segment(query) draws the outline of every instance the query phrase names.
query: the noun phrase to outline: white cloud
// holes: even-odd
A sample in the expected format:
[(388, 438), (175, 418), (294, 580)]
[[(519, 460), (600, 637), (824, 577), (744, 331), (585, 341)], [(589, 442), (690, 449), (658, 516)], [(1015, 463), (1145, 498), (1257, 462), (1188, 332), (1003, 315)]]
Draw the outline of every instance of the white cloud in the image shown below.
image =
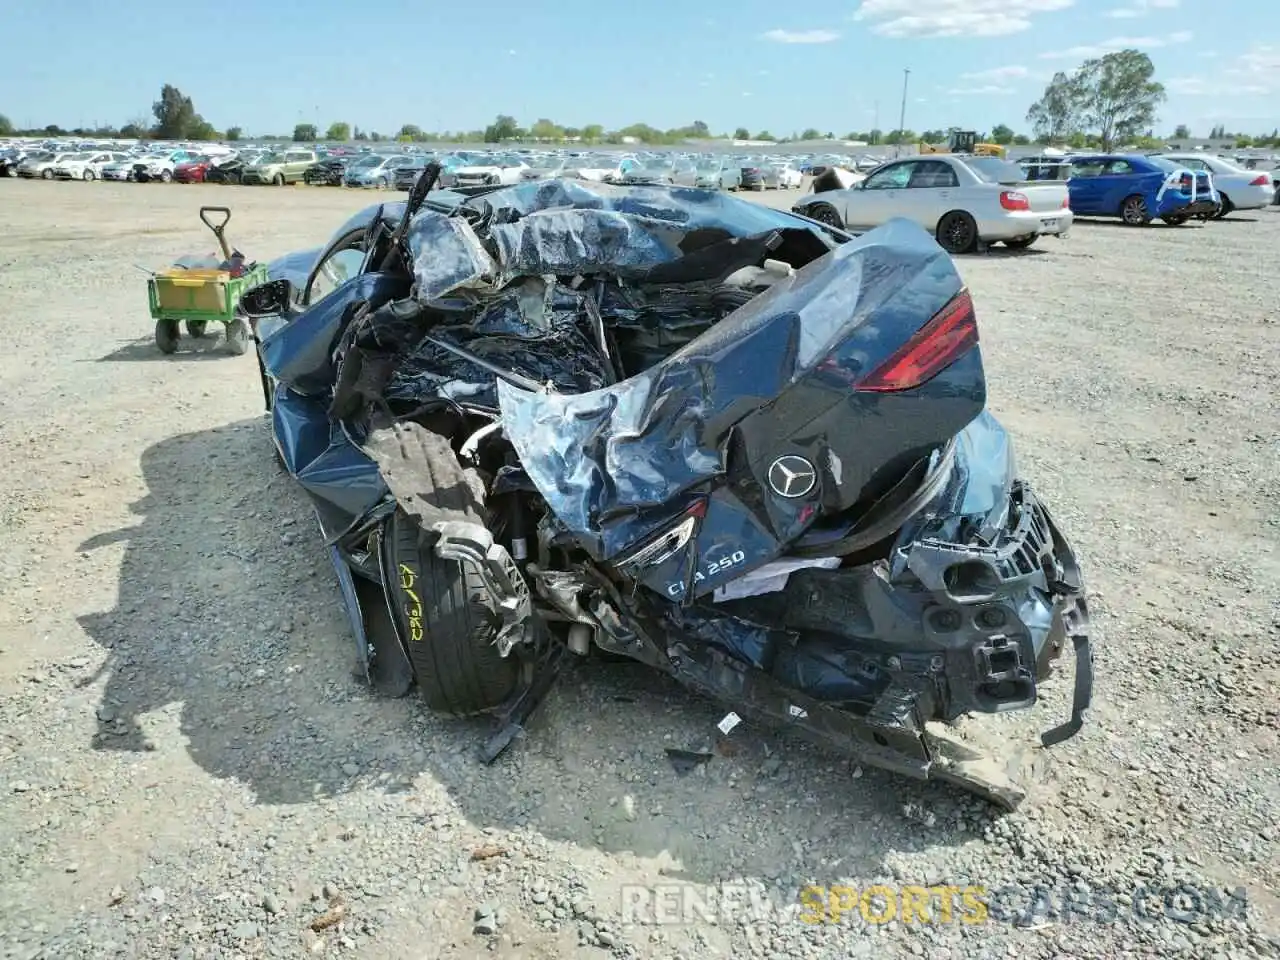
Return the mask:
[(994, 81), (1012, 79), (1024, 79), (1030, 77), (1030, 71), (1025, 67), (1018, 64), (979, 71), (963, 73), (959, 76), (963, 79), (981, 81)]
[(1237, 58), (1234, 65), (1227, 67), (1211, 79), (1203, 76), (1191, 75), (1171, 79), (1166, 84), (1170, 92), (1186, 96), (1209, 96), (1221, 98), (1274, 94), (1280, 93), (1280, 47), (1256, 44), (1245, 53)]
[(948, 94), (955, 96), (998, 95), (1007, 95), (1013, 92), (1012, 88), (996, 85), (985, 85), (981, 86), (953, 88), (947, 90)]
[(1272, 87), (1256, 83), (1213, 80), (1200, 76), (1188, 76), (1170, 79), (1165, 85), (1170, 92), (1185, 96), (1210, 96), (1219, 98), (1270, 93)]
[(1189, 42), (1194, 36), (1190, 31), (1178, 31), (1164, 36), (1116, 37), (1091, 45), (1078, 46), (1060, 50), (1049, 51), (1041, 54), (1041, 59), (1071, 59), (1076, 60), (1100, 57), (1104, 55), (1126, 49), (1152, 49)]
[(994, 37), (1018, 33), (1029, 29), (1032, 17), (1037, 14), (1066, 9), (1074, 4), (1074, 0), (863, 0), (853, 19), (873, 21), (872, 31), (880, 35), (897, 38), (944, 37)]
[(824, 29), (819, 29), (803, 31), (791, 31), (783, 29), (772, 29), (762, 35), (762, 39), (785, 44), (821, 44), (833, 42), (839, 39), (840, 33), (836, 31)]
[(1160, 10), (1173, 9), (1179, 7), (1179, 0), (1135, 0), (1128, 6), (1115, 8), (1106, 12), (1105, 16), (1118, 19), (1128, 19), (1141, 17), (1153, 10)]

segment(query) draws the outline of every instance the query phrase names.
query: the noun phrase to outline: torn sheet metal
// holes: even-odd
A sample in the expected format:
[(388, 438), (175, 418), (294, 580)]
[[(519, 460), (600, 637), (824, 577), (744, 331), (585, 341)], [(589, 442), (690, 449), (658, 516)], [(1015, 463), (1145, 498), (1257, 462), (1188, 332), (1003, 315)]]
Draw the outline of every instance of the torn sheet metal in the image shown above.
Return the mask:
[[(506, 433), (533, 483), (566, 527), (606, 553), (635, 541), (650, 529), (636, 519), (642, 511), (679, 501), (680, 495), (725, 473), (730, 432), (738, 432), (750, 460), (771, 454), (781, 437), (804, 420), (832, 431), (813, 439), (843, 463), (843, 484), (833, 486), (850, 506), (868, 480), (866, 472), (926, 440), (914, 431), (937, 431), (938, 423), (888, 427), (872, 421), (851, 432), (848, 418), (858, 416), (850, 385), (898, 346), (894, 325), (874, 322), (883, 313), (931, 316), (958, 292), (958, 280), (948, 257), (916, 225), (897, 220), (869, 235), (853, 240), (756, 296), (692, 342), (641, 374), (599, 390), (574, 394), (536, 394), (501, 383), (496, 385)], [(985, 395), (946, 407), (957, 431), (981, 410)], [(765, 503), (777, 533), (794, 521), (794, 511), (772, 499)]]

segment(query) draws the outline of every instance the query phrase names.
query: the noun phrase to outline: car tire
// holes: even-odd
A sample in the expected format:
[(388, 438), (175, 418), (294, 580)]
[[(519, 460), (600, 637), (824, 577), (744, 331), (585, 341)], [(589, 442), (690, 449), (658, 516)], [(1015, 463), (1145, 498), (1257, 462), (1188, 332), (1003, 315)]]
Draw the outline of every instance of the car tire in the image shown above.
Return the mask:
[(82, 175), (82, 180), (85, 182), (93, 182), (96, 178), (95, 173), (91, 170), (86, 169)]
[(806, 215), (817, 221), (844, 230), (844, 224), (841, 216), (834, 207), (826, 203), (820, 203), (812, 206)]
[(971, 215), (964, 211), (951, 211), (940, 219), (935, 232), (935, 237), (939, 245), (950, 254), (955, 255), (968, 253), (976, 247), (978, 240), (978, 231), (976, 222)]
[(1035, 244), (1038, 239), (1038, 235), (1034, 235), (1029, 237), (1025, 237), (1013, 240), (1008, 240), (1004, 241), (1005, 246), (1010, 249), (1019, 250), (1026, 249)]
[[(519, 681), (519, 667), (513, 658), (500, 656), (495, 640), (499, 617), (483, 598), (487, 597), (482, 581), (464, 564), (437, 556), (430, 536), (405, 511), (397, 510), (388, 521), (385, 546), (389, 562), (386, 574), (389, 605), (412, 662), (420, 694), (431, 710), (456, 717), (475, 716), (492, 710), (511, 697)], [(442, 496), (453, 490), (464, 496), (467, 485), (461, 482), (435, 488)]]
[(1236, 209), (1227, 195), (1219, 192), (1220, 199), (1217, 210), (1213, 214), (1213, 219), (1223, 219)]
[(1128, 226), (1144, 226), (1149, 224), (1152, 218), (1144, 199), (1141, 195), (1135, 194), (1125, 198), (1122, 204), (1120, 212), (1122, 221)]
[(1168, 215), (1161, 218), (1167, 225), (1176, 227), (1184, 225), (1188, 221), (1189, 217), (1186, 215)]
[(163, 183), (170, 183), (174, 177), (168, 169), (162, 170), (159, 176), (159, 180)]
[(54, 179), (54, 174), (52, 169), (46, 169), (41, 172), (41, 178), (46, 180), (50, 180)]

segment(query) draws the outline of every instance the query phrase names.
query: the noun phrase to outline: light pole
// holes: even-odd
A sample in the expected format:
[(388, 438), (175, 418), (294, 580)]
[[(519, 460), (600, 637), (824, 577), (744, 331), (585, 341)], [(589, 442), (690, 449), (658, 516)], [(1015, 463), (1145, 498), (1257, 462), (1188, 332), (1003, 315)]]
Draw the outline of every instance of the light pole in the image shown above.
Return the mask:
[(904, 80), (900, 112), (900, 119), (898, 131), (899, 137), (899, 141), (898, 148), (895, 152), (895, 156), (900, 155), (902, 142), (905, 128), (905, 112), (910, 68), (904, 68)]

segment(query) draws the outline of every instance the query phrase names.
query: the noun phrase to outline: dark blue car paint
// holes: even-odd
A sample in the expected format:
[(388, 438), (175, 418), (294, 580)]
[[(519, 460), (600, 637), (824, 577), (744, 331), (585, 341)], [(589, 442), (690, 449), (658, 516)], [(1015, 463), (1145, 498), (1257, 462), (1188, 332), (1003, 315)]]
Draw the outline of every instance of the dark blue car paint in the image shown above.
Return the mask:
[[(1072, 164), (1072, 175), (1068, 181), (1069, 203), (1074, 214), (1086, 216), (1121, 216), (1124, 201), (1133, 195), (1141, 196), (1151, 217), (1175, 216), (1189, 208), (1194, 200), (1202, 202), (1207, 199), (1216, 204), (1217, 196), (1206, 173), (1189, 171), (1196, 179), (1196, 196), (1171, 187), (1163, 189), (1173, 173), (1151, 159), (1140, 154), (1095, 154), (1072, 156), (1063, 160)], [(1126, 161), (1134, 172), (1081, 177), (1077, 172), (1081, 166), (1097, 163), (1108, 163), (1119, 160)]]
[[(689, 601), (769, 560), (828, 518), (856, 512), (910, 465), (955, 438), (942, 489), (895, 537), (885, 575), (860, 567), (832, 574), (866, 573), (857, 589), (857, 621), (875, 642), (916, 644), (922, 618), (938, 601), (934, 591), (901, 583), (906, 570), (925, 570), (930, 542), (961, 538), (967, 524), (997, 531), (1003, 526), (1015, 479), (1009, 437), (986, 411), (981, 353), (975, 346), (920, 388), (901, 394), (860, 394), (854, 386), (957, 294), (962, 284), (951, 260), (918, 226), (896, 220), (853, 241), (801, 218), (703, 190), (658, 187), (615, 191), (570, 181), (546, 181), (502, 189), (483, 201), (511, 235), (547, 236), (527, 222), (540, 216), (568, 242), (555, 253), (557, 268), (572, 268), (575, 249), (585, 268), (606, 263), (591, 246), (590, 227), (611, 218), (577, 214), (580, 210), (644, 217), (650, 236), (667, 238), (644, 247), (653, 264), (674, 261), (681, 251), (670, 239), (710, 228), (738, 238), (802, 224), (834, 249), (639, 376), (589, 393), (538, 395), (499, 382), (497, 390), (505, 430), (537, 490), (582, 547), (607, 564), (671, 525), (696, 503), (707, 507), (691, 548), (640, 574), (658, 597)], [(327, 541), (333, 541), (369, 513), (388, 506), (389, 494), (376, 466), (345, 427), (328, 419), (329, 388), (335, 375), (331, 350), (357, 301), (381, 302), (406, 295), (405, 280), (372, 274), (350, 280), (313, 307), (259, 326), (263, 367), (274, 382), (273, 434), (284, 465), (310, 494)], [(852, 700), (884, 689), (885, 675), (815, 634), (804, 648), (725, 613), (719, 621), (694, 606), (666, 605), (671, 622), (730, 651), (743, 663), (774, 656), (773, 677), (830, 701)], [(1004, 600), (1016, 604), (1023, 624), (1011, 634), (1037, 664), (1045, 658), (1059, 603), (1043, 585)], [(309, 251), (271, 264), (272, 278), (287, 277), (303, 290), (323, 256), (380, 215), (393, 224), (402, 204), (363, 210), (340, 228), (322, 252)], [(819, 468), (818, 490), (807, 500), (783, 501), (764, 490), (765, 470), (784, 452), (805, 455)], [(361, 602), (350, 572), (378, 577), (346, 552), (331, 550), (357, 637), (363, 637)], [(932, 640), (965, 683), (975, 674), (970, 640)], [(545, 265), (546, 256), (513, 241), (511, 261)], [(466, 200), (459, 194), (431, 194), (436, 216)], [(947, 708), (961, 713), (973, 706), (959, 698)]]
[[(532, 481), (560, 519), (598, 559), (608, 560), (633, 547), (701, 494), (712, 496), (696, 547), (645, 573), (645, 584), (671, 597), (671, 585), (694, 577), (697, 596), (776, 557), (822, 515), (838, 515), (861, 503), (887, 472), (895, 481), (909, 466), (962, 429), (984, 408), (985, 388), (980, 352), (974, 348), (924, 386), (907, 394), (858, 393), (853, 386), (893, 352), (958, 293), (962, 284), (952, 261), (922, 229), (899, 219), (835, 250), (759, 296), (658, 366), (615, 386), (577, 395), (533, 394), (504, 383), (498, 385), (505, 431)], [(785, 454), (800, 454), (820, 468), (816, 500), (785, 500), (765, 494), (765, 475), (772, 460)], [(745, 471), (731, 483), (729, 458), (740, 454)]]

